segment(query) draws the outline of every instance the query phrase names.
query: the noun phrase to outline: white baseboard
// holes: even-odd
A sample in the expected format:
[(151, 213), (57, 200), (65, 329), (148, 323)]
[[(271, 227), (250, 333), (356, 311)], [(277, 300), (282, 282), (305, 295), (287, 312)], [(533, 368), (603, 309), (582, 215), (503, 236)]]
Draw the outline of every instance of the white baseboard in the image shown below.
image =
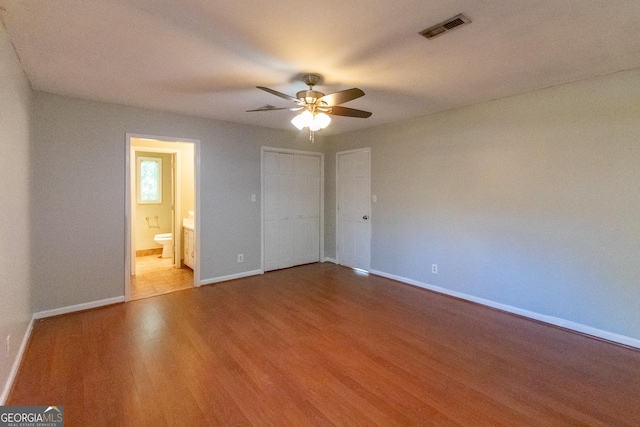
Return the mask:
[(117, 303), (124, 302), (126, 297), (121, 296), (90, 302), (49, 310), (38, 312), (33, 314), (33, 319), (38, 319), (70, 313), (94, 308), (100, 307)]
[(220, 277), (201, 280), (200, 283), (201, 286), (220, 282), (232, 280), (251, 276), (263, 274), (264, 272), (260, 269), (257, 270), (249, 271)]
[(325, 257), (323, 261), (324, 262), (329, 262), (334, 264), (338, 264), (337, 260), (332, 258), (326, 257)]
[(455, 297), (525, 317), (578, 332), (621, 344), (640, 349), (640, 339), (629, 337), (564, 319), (546, 315), (500, 303), (444, 288), (424, 283), (411, 279), (371, 269), (370, 273), (376, 275), (419, 287), (443, 294)]
[(24, 355), (33, 327), (33, 325), (35, 320), (33, 316), (29, 323), (24, 335), (19, 349), (17, 353), (13, 363), (8, 377), (1, 395), (0, 396), (0, 406), (6, 405), (5, 404), (13, 384)]
[(86, 303), (38, 312), (33, 314), (27, 329), (22, 340), (21, 345), (13, 364), (8, 378), (0, 398), (0, 406), (5, 403), (16, 376), (32, 331), (35, 320), (94, 308), (100, 307), (117, 303), (124, 302), (125, 300), (124, 296), (110, 298)]

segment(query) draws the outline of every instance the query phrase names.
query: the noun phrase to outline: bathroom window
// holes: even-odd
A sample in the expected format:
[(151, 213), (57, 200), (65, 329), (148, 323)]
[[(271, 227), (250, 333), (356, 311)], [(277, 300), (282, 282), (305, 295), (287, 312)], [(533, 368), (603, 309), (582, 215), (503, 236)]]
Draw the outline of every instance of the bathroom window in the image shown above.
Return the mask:
[(162, 158), (144, 157), (138, 157), (137, 164), (138, 192), (138, 204), (162, 204)]

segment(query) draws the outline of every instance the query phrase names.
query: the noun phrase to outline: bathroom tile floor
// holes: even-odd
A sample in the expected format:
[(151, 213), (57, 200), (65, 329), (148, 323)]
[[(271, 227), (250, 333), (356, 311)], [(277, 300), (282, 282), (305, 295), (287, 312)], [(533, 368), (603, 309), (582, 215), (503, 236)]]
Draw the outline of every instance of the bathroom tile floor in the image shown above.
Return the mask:
[(187, 267), (177, 269), (173, 267), (171, 258), (162, 259), (157, 254), (146, 256), (136, 257), (136, 275), (131, 277), (131, 300), (135, 300), (168, 293), (180, 290), (188, 289), (193, 287), (193, 271)]

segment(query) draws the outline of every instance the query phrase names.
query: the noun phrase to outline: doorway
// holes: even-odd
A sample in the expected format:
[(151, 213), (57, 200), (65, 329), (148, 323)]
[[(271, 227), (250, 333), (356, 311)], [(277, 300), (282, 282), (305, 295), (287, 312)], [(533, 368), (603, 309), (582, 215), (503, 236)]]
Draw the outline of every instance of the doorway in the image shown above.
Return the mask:
[[(196, 161), (199, 149), (198, 141), (127, 134), (126, 177), (126, 235), (125, 301), (134, 300), (186, 289), (199, 285), (199, 276), (196, 262), (198, 249), (196, 244), (199, 227), (196, 220), (199, 207), (197, 193), (199, 172)], [(187, 230), (190, 237), (189, 254), (184, 253)]]
[(369, 271), (370, 267), (370, 248), (371, 234), (370, 217), (371, 213), (370, 194), (370, 148), (338, 152), (336, 166), (337, 228), (337, 258), (338, 264), (357, 269)]

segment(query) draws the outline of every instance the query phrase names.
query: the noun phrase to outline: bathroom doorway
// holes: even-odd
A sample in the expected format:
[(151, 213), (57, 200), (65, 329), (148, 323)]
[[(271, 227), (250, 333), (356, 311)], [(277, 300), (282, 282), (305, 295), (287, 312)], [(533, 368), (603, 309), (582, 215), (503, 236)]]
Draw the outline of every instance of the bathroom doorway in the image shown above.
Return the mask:
[(197, 231), (196, 220), (199, 203), (196, 196), (197, 182), (197, 161), (198, 141), (153, 137), (127, 134), (126, 204), (127, 222), (125, 284), (125, 300), (130, 301), (191, 288), (200, 284), (196, 266), (197, 252)]

